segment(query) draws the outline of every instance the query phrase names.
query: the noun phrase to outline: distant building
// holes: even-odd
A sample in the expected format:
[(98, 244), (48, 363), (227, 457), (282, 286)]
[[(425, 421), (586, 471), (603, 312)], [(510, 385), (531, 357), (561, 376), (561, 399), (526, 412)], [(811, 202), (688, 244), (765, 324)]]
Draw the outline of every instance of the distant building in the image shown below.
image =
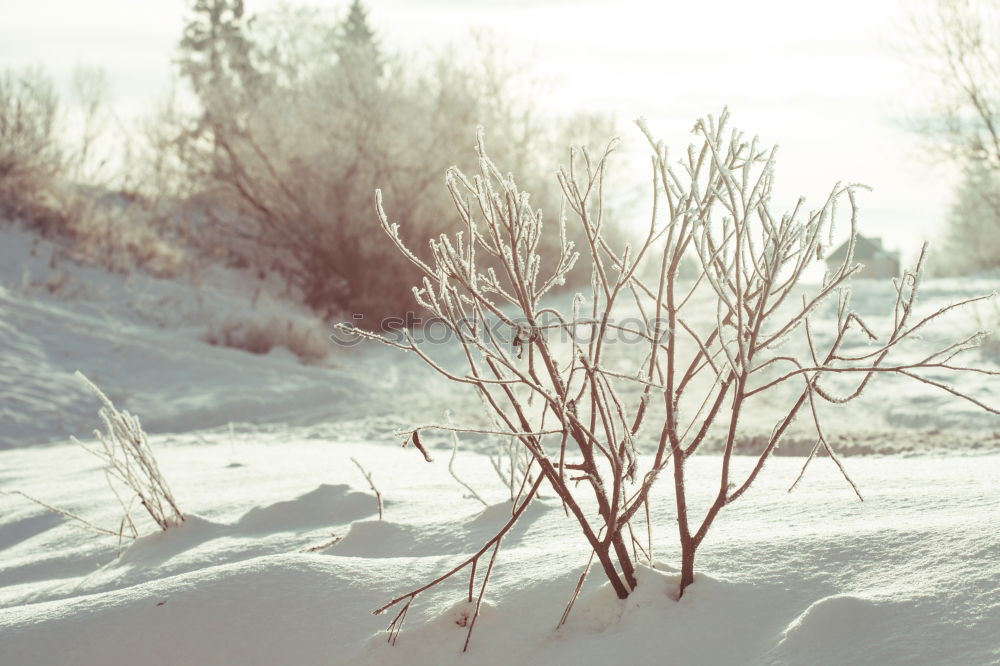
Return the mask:
[[(900, 273), (900, 260), (898, 252), (892, 252), (883, 247), (881, 238), (870, 238), (857, 234), (854, 254), (854, 262), (863, 264), (864, 268), (858, 273), (856, 277), (872, 279), (884, 279), (898, 277)], [(849, 243), (845, 242), (826, 258), (827, 266), (831, 272), (838, 270), (846, 256)]]

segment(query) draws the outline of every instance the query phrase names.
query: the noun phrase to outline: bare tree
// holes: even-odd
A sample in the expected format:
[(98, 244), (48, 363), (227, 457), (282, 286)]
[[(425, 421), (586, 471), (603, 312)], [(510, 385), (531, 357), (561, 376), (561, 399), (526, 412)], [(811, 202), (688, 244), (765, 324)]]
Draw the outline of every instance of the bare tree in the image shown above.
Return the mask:
[[(394, 201), (407, 202), (398, 219), (409, 242), (420, 248), (442, 230), (452, 202), (437, 186), (437, 174), (449, 166), (478, 122), (486, 122), (508, 138), (503, 154), (535, 188), (536, 196), (558, 201), (558, 188), (547, 178), (565, 141), (554, 151), (553, 127), (533, 110), (512, 68), (504, 66), (503, 55), (485, 40), (467, 40), (468, 54), (446, 49), (430, 56), (388, 53), (377, 40), (360, 3), (355, 1), (346, 17), (334, 24), (314, 12), (286, 10), (252, 19), (241, 11), (207, 12), (212, 7), (238, 5), (230, 0), (213, 0), (196, 12), (182, 45), (184, 74), (202, 107), (179, 144), (195, 187), (210, 203), (215, 241), (226, 242), (242, 260), (284, 279), (291, 296), (323, 315), (358, 313), (374, 319), (402, 313), (410, 302), (408, 286), (420, 273), (357, 219), (357, 211), (367, 207), (372, 189), (383, 184)], [(578, 121), (573, 129), (610, 131), (608, 122), (590, 116), (593, 126)]]
[[(847, 282), (859, 270), (850, 251), (841, 266), (809, 294), (798, 283), (829, 242), (838, 205), (848, 210), (854, 239), (856, 185), (836, 185), (819, 209), (807, 214), (801, 198), (791, 211), (777, 215), (770, 206), (776, 152), (727, 129), (728, 112), (698, 121), (694, 131), (699, 140), (673, 164), (665, 147), (639, 122), (652, 147), (652, 216), (643, 242), (617, 251), (604, 238), (603, 190), (607, 159), (615, 144), (597, 156), (574, 150), (558, 178), (566, 204), (586, 236), (581, 258), (593, 274), (590, 293), (577, 296), (566, 315), (541, 301), (581, 256), (566, 239), (565, 217), (545, 227), (564, 241), (557, 261), (547, 265), (538, 254), (544, 218), (513, 180), (493, 165), (479, 138), (479, 173), (472, 178), (452, 168), (445, 179), (460, 219), (459, 231), (430, 241), (431, 262), (424, 262), (408, 249), (383, 210), (381, 192), (376, 192), (377, 214), (388, 237), (424, 276), (414, 291), (418, 303), (446, 324), (465, 361), (462, 370), (440, 365), (407, 330), (397, 339), (343, 325), (343, 330), (414, 353), (439, 374), (479, 394), (494, 425), (487, 427), (415, 426), (409, 436), (416, 445), (423, 429), (462, 430), (513, 439), (529, 454), (532, 475), (525, 474), (508, 522), (482, 549), (433, 581), (390, 601), (375, 613), (399, 606), (388, 637), (394, 641), (412, 601), (424, 590), (468, 569), (470, 603), (479, 580), (478, 608), (502, 540), (543, 484), (552, 490), (575, 521), (609, 583), (621, 599), (636, 587), (635, 567), (640, 556), (651, 559), (650, 490), (659, 478), (672, 475), (681, 555), (680, 594), (694, 581), (695, 553), (722, 509), (742, 496), (759, 475), (791, 423), (801, 412), (813, 420), (817, 451), (825, 451), (848, 478), (822, 426), (818, 403), (853, 401), (876, 373), (908, 376), (993, 411), (970, 396), (921, 374), (925, 369), (984, 372), (952, 364), (955, 356), (977, 344), (977, 335), (913, 361), (892, 360), (909, 337), (958, 303), (917, 320), (914, 308), (922, 260), (897, 283), (887, 331), (874, 348), (847, 352), (844, 343), (851, 335), (876, 340), (876, 332), (850, 309)], [(783, 405), (770, 435), (750, 469), (737, 473), (732, 458), (742, 414), (764, 394)], [(719, 488), (701, 516), (691, 509), (687, 461), (698, 452), (713, 429), (723, 432), (725, 445), (714, 481)], [(837, 299), (835, 327), (819, 342), (813, 332), (812, 314), (826, 299)], [(678, 267), (689, 252), (699, 259), (699, 275), (694, 282), (678, 279)], [(841, 394), (825, 384), (827, 375), (856, 376), (857, 382)], [(782, 343), (795, 331), (804, 338), (800, 354)], [(640, 278), (645, 261), (659, 266), (651, 283)], [(646, 544), (637, 537), (633, 522), (646, 520)], [(642, 324), (624, 324), (621, 315), (640, 312)], [(483, 269), (485, 257), (500, 264)]]
[(912, 59), (927, 72), (930, 83), (930, 105), (921, 118), (913, 123), (914, 129), (926, 138), (936, 153), (956, 163), (962, 170), (962, 179), (955, 193), (947, 223), (946, 239), (949, 246), (947, 256), (939, 259), (941, 272), (961, 273), (1000, 266), (1000, 246), (993, 240), (1000, 235), (1000, 212), (997, 208), (1000, 177), (1000, 3), (995, 0), (931, 0), (912, 14)]
[(943, 257), (935, 257), (932, 267), (936, 274), (960, 274), (993, 269), (1000, 265), (1000, 168), (991, 168), (985, 161), (965, 163), (948, 212), (944, 237), (947, 251)]
[(1000, 169), (1000, 4), (995, 0), (933, 0), (924, 12), (913, 14), (912, 27), (916, 40), (914, 58), (929, 72), (933, 88), (933, 101), (927, 119), (917, 124), (917, 129), (935, 141), (944, 154), (961, 162), (985, 162), (995, 169)]

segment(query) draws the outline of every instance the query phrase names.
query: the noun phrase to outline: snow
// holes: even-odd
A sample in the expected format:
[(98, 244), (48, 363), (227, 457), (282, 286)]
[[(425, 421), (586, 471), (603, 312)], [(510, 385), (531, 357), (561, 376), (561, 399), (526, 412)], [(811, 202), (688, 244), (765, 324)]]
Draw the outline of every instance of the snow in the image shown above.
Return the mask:
[[(0, 407), (0, 448), (29, 442), (64, 441), (69, 435), (86, 435), (95, 425), (96, 402), (72, 375), (78, 369), (103, 389), (118, 406), (140, 416), (147, 431), (184, 431), (241, 422), (314, 420), (318, 410), (326, 415), (347, 396), (362, 397), (365, 389), (346, 375), (332, 380), (329, 368), (302, 365), (284, 349), (256, 356), (236, 349), (209, 346), (200, 339), (208, 330), (234, 316), (250, 319), (271, 317), (274, 311), (294, 320), (307, 316), (286, 306), (252, 306), (250, 294), (140, 275), (122, 276), (61, 261), (56, 269), (49, 268), (53, 247), (24, 231), (0, 226), (0, 394), (5, 395)], [(44, 286), (54, 272), (68, 277), (54, 294)]]
[[(7, 501), (0, 523), (0, 663), (33, 664), (91, 663), (396, 664), (606, 663), (620, 655), (675, 655), (682, 664), (994, 663), (998, 655), (994, 630), (1000, 620), (997, 567), (1000, 537), (994, 528), (1000, 454), (969, 457), (864, 457), (847, 461), (868, 500), (858, 503), (830, 464), (814, 466), (794, 494), (784, 492), (801, 462), (790, 457), (773, 460), (759, 485), (725, 511), (699, 554), (700, 577), (677, 603), (671, 499), (664, 495), (654, 515), (656, 568), (641, 569), (639, 590), (620, 602), (593, 571), (565, 626), (554, 629), (588, 556), (581, 535), (551, 496), (535, 505), (505, 541), (470, 643), (471, 654), (463, 658), (466, 577), (418, 596), (394, 647), (384, 640), (393, 611), (374, 617), (370, 611), (437, 575), (475, 551), (509, 515), (510, 505), (485, 456), (468, 452), (460, 457), (466, 475), (492, 505), (485, 510), (448, 476), (444, 463), (426, 464), (416, 452), (372, 443), (337, 443), (262, 435), (231, 450), (227, 443), (203, 444), (191, 438), (155, 441), (165, 471), (190, 518), (179, 528), (142, 537), (117, 556), (115, 539), (91, 535), (25, 501)], [(3, 483), (69, 506), (101, 525), (114, 521), (115, 505), (100, 476), (77, 447), (59, 446), (2, 451)], [(362, 459), (386, 500), (385, 520), (378, 521), (376, 500), (348, 457)], [(708, 456), (693, 460), (705, 502), (713, 487), (716, 462)], [(331, 533), (343, 539), (325, 549), (306, 550), (331, 541)]]
[[(509, 492), (488, 459), (498, 442), (463, 436), (454, 469), (489, 505), (485, 507), (449, 474), (450, 435), (426, 433), (433, 464), (394, 434), (397, 429), (422, 422), (470, 422), (479, 403), (423, 371), (418, 359), (379, 345), (334, 349), (326, 363), (305, 365), (284, 349), (261, 356), (205, 344), (204, 330), (231, 316), (307, 318), (281, 302), (262, 306), (239, 276), (169, 280), (109, 274), (61, 261), (50, 267), (51, 248), (16, 229), (0, 226), (0, 491), (22, 491), (103, 527), (117, 529), (122, 513), (96, 458), (66, 440), (98, 427), (97, 402), (71, 374), (79, 368), (117, 404), (143, 419), (164, 475), (188, 520), (164, 533), (136, 512), (141, 537), (133, 541), (96, 534), (17, 495), (0, 493), (0, 663), (22, 666), (68, 664), (369, 664), (374, 665), (671, 663), (694, 664), (994, 664), (1000, 662), (1000, 535), (995, 526), (1000, 510), (1000, 422), (923, 385), (876, 380), (859, 403), (831, 412), (844, 464), (867, 500), (860, 503), (829, 459), (815, 459), (794, 491), (786, 492), (804, 462), (794, 435), (749, 491), (721, 513), (698, 554), (696, 582), (676, 601), (678, 554), (670, 484), (658, 485), (653, 505), (654, 563), (638, 570), (639, 588), (622, 602), (592, 569), (565, 625), (555, 629), (589, 556), (580, 529), (546, 490), (504, 539), (466, 654), (461, 653), (475, 605), (468, 602), (468, 571), (416, 597), (394, 646), (385, 633), (399, 606), (375, 616), (371, 611), (433, 579), (477, 551), (510, 516)], [(703, 512), (718, 484), (718, 457), (708, 452), (690, 460), (689, 483), (695, 515)], [(922, 288), (922, 307), (997, 287), (995, 278), (976, 281), (930, 281)], [(853, 294), (858, 309), (877, 324), (885, 287), (857, 284)], [(996, 378), (974, 377), (971, 391), (991, 404), (1000, 403)], [(380, 521), (376, 497), (352, 457), (369, 472), (385, 503)], [(970, 317), (951, 320), (946, 336), (973, 326)], [(773, 423), (753, 413), (748, 427), (769, 431)], [(737, 456), (736, 474), (749, 468), (753, 458)], [(995, 356), (975, 360), (995, 367)]]

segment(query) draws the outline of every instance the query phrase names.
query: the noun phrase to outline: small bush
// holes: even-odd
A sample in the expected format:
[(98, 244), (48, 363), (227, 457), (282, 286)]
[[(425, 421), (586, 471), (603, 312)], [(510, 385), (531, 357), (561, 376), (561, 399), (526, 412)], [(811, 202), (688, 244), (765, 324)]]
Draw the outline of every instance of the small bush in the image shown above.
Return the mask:
[(79, 187), (59, 198), (59, 209), (63, 222), (63, 234), (69, 242), (69, 256), (82, 263), (100, 266), (110, 271), (124, 273), (139, 270), (158, 277), (170, 278), (179, 276), (186, 261), (186, 254), (177, 243), (168, 241), (152, 222), (147, 208), (140, 202), (131, 200), (120, 193), (107, 193), (103, 196)]
[(307, 322), (295, 322), (275, 316), (262, 321), (231, 318), (220, 325), (211, 329), (203, 338), (209, 344), (243, 350), (255, 354), (266, 354), (276, 347), (284, 347), (297, 356), (303, 363), (321, 362), (329, 354), (329, 341), (316, 327)]
[[(28, 69), (17, 72), (9, 70), (0, 73), (0, 217), (16, 221), (46, 236), (65, 241), (66, 253), (74, 260), (122, 273), (138, 269), (164, 278), (178, 275), (186, 258), (178, 243), (170, 241), (163, 232), (159, 199), (125, 193), (122, 188), (138, 164), (130, 164), (124, 173), (110, 174), (108, 164), (114, 162), (113, 145), (105, 131), (111, 124), (106, 80), (99, 70), (77, 70), (74, 74), (75, 104), (63, 109), (50, 78), (40, 69)], [(68, 141), (59, 140), (58, 134), (70, 126), (82, 128)]]
[[(415, 597), (444, 580), (468, 571), (468, 603), (479, 590), (466, 638), (466, 649), (501, 542), (543, 486), (552, 491), (581, 531), (591, 563), (600, 568), (619, 598), (627, 598), (637, 586), (636, 565), (654, 561), (650, 505), (657, 480), (672, 480), (681, 571), (679, 597), (695, 580), (695, 556), (718, 515), (752, 486), (794, 421), (805, 416), (815, 438), (806, 466), (819, 454), (827, 454), (860, 498), (825, 431), (822, 405), (854, 401), (877, 373), (906, 376), (1000, 414), (961, 390), (932, 378), (940, 372), (1000, 374), (959, 365), (952, 359), (977, 347), (977, 334), (926, 352), (906, 353), (906, 342), (950, 309), (990, 298), (970, 298), (920, 317), (914, 312), (925, 255), (897, 281), (880, 337), (850, 306), (849, 280), (862, 268), (853, 259), (857, 224), (856, 186), (835, 186), (818, 208), (807, 213), (802, 199), (788, 212), (772, 209), (775, 150), (728, 128), (728, 112), (695, 123), (696, 141), (675, 161), (639, 120), (652, 151), (651, 220), (645, 237), (637, 246), (614, 247), (603, 234), (602, 193), (611, 145), (603, 154), (573, 153), (558, 177), (566, 205), (587, 240), (578, 254), (558, 225), (542, 225), (542, 213), (509, 173), (499, 170), (478, 141), (478, 172), (472, 177), (453, 167), (445, 178), (457, 215), (454, 232), (431, 240), (428, 262), (411, 251), (376, 196), (382, 230), (423, 276), (413, 291), (418, 303), (446, 327), (463, 363), (461, 369), (444, 366), (406, 330), (401, 338), (342, 325), (340, 329), (413, 353), (446, 378), (480, 397), (490, 426), (413, 425), (408, 440), (422, 450), (421, 431), (429, 428), (510, 437), (529, 459), (508, 523), (476, 552), (434, 580), (390, 601), (376, 612), (399, 609), (388, 630), (393, 643)], [(812, 289), (801, 284), (803, 276), (831, 241), (838, 206), (850, 216), (851, 235), (844, 261)], [(593, 277), (590, 289), (561, 313), (544, 298), (580, 257)], [(774, 428), (745, 463), (734, 458), (748, 411), (773, 416)], [(722, 432), (724, 444), (708, 477), (698, 484), (688, 460), (706, 449), (710, 435)], [(544, 232), (564, 240), (557, 260), (545, 261), (539, 251)], [(698, 279), (693, 283), (678, 276), (686, 255), (696, 258)], [(835, 320), (815, 318), (816, 307), (829, 300), (837, 305)], [(707, 502), (698, 501), (697, 487), (713, 490)], [(501, 269), (482, 268), (487, 257), (499, 262)]]
[[(178, 525), (185, 520), (159, 468), (154, 452), (138, 418), (126, 412), (119, 412), (109, 398), (94, 384), (77, 370), (76, 375), (103, 404), (98, 413), (105, 427), (105, 433), (95, 429), (94, 434), (98, 441), (98, 447), (88, 447), (74, 438), (75, 442), (105, 463), (107, 473), (133, 492), (135, 497), (153, 520), (163, 530)], [(128, 517), (130, 504), (122, 503), (123, 508)]]
[(48, 208), (55, 179), (62, 173), (64, 158), (56, 136), (56, 126), (59, 107), (58, 97), (51, 79), (38, 69), (26, 69), (19, 71), (7, 70), (0, 72), (0, 217), (30, 220), (45, 228), (58, 225), (59, 217)]
[[(101, 527), (74, 513), (52, 505), (19, 491), (6, 491), (0, 490), (0, 494), (18, 495), (46, 509), (66, 517), (94, 532), (117, 537), (120, 547), (124, 538), (138, 538), (139, 531), (132, 518), (132, 509), (137, 501), (160, 529), (164, 531), (181, 524), (185, 520), (160, 470), (154, 452), (138, 418), (126, 412), (119, 412), (110, 399), (78, 370), (75, 375), (103, 403), (98, 413), (106, 431), (95, 430), (94, 435), (98, 442), (98, 446), (89, 446), (72, 437), (72, 441), (105, 464), (104, 472), (110, 488), (121, 506), (122, 515), (118, 529)], [(123, 486), (132, 493), (132, 497), (124, 498), (116, 486)]]

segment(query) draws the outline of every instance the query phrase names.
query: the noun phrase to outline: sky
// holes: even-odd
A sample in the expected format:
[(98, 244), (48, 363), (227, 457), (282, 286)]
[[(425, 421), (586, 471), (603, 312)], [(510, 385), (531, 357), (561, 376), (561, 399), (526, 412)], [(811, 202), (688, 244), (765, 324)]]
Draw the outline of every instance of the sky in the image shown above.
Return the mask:
[[(435, 48), (467, 38), (470, 28), (485, 30), (545, 85), (547, 93), (532, 101), (545, 113), (559, 115), (579, 110), (613, 112), (626, 148), (619, 177), (633, 186), (647, 171), (642, 138), (630, 121), (640, 115), (648, 118), (651, 128), (679, 153), (692, 139), (689, 132), (696, 118), (729, 107), (734, 125), (768, 144), (779, 144), (777, 205), (791, 205), (800, 193), (818, 204), (837, 181), (866, 183), (874, 190), (861, 196), (863, 234), (882, 237), (890, 248), (903, 250), (904, 260), (912, 258), (924, 238), (933, 240), (940, 232), (956, 176), (953, 169), (927, 155), (919, 139), (905, 128), (905, 120), (920, 114), (927, 83), (900, 52), (910, 36), (906, 11), (916, 3), (903, 0), (844, 0), (823, 4), (798, 0), (715, 1), (711, 2), (559, 0), (368, 0), (370, 18), (384, 44), (401, 49)], [(185, 0), (0, 0), (0, 66), (42, 65), (65, 85), (75, 65), (101, 66), (109, 76), (119, 114), (127, 119), (151, 112), (170, 84), (171, 58), (183, 24)], [(299, 2), (343, 13), (348, 0)], [(277, 0), (245, 0), (250, 14), (278, 5)]]

